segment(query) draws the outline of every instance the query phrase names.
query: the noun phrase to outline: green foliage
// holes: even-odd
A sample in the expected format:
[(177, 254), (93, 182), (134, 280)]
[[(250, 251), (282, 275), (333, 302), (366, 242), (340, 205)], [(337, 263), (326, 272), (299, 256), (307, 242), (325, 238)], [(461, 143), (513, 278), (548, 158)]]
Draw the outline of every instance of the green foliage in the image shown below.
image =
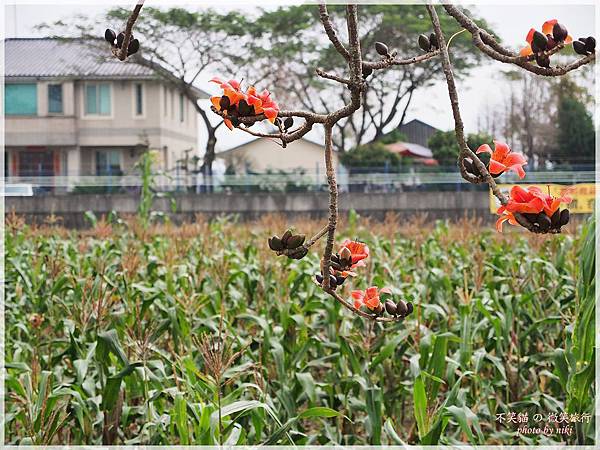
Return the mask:
[[(428, 147), (432, 150), (433, 156), (438, 161), (440, 165), (446, 166), (451, 165), (455, 165), (459, 154), (459, 148), (454, 131), (436, 131), (430, 138), (428, 142)], [(477, 134), (473, 133), (467, 136), (467, 142), (470, 148), (474, 151), (481, 145), (487, 143), (493, 148), (492, 137), (486, 134), (480, 133)]]
[(373, 143), (364, 145), (339, 155), (340, 162), (346, 167), (350, 169), (354, 168), (377, 167), (383, 167), (387, 165), (391, 170), (400, 168), (402, 164), (402, 159), (399, 155), (388, 150), (382, 142), (375, 142)]
[(407, 139), (406, 135), (397, 128), (384, 135), (376, 141), (385, 144), (392, 144), (401, 141), (406, 141)]
[(575, 99), (569, 96), (565, 95), (559, 97), (557, 118), (558, 142), (558, 149), (556, 153), (556, 158), (563, 161), (582, 164), (585, 163), (593, 163), (595, 156), (595, 132), (592, 118), (581, 101)]
[[(536, 236), (476, 230), (474, 222), (456, 226), (390, 220), (380, 225), (353, 220), (351, 229), (340, 229), (340, 238), (353, 237), (369, 243), (372, 259), (340, 293), (348, 299), (350, 290), (385, 284), (416, 306), (414, 314), (401, 323), (376, 326), (356, 317), (319, 290), (312, 281), (319, 265), (319, 248), (300, 261), (274, 257), (266, 248), (267, 237), (287, 227), (283, 221), (271, 219), (247, 225), (219, 219), (176, 227), (169, 224), (144, 229), (136, 224), (101, 224), (86, 232), (6, 226), (6, 444), (73, 444), (218, 445), (298, 444), (422, 444), (491, 443), (548, 445), (576, 441), (573, 437), (516, 434), (515, 429), (496, 422), (496, 414), (515, 410), (546, 413), (593, 404), (593, 386), (568, 381), (572, 362), (583, 370), (580, 380), (588, 380), (593, 362), (593, 330), (589, 332), (593, 294), (592, 229), (579, 241), (563, 234), (542, 241)], [(220, 430), (217, 388), (194, 338), (218, 335), (222, 305), (224, 340), (239, 355), (223, 375)], [(566, 375), (559, 375), (554, 356), (557, 348), (566, 349)], [(592, 425), (580, 432), (581, 442), (592, 443)], [(321, 224), (303, 221), (302, 231), (317, 230)], [(45, 320), (37, 329), (29, 319), (37, 313)], [(576, 295), (577, 270), (582, 272)]]

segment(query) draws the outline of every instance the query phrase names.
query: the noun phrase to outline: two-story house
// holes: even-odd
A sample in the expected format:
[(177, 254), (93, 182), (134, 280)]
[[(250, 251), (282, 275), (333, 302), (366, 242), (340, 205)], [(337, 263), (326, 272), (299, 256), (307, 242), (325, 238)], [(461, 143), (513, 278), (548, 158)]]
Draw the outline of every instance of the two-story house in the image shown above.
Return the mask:
[[(196, 151), (198, 144), (197, 116), (193, 103), (175, 89), (166, 76), (158, 77), (150, 68), (128, 61), (122, 62), (112, 57), (108, 48), (103, 53), (98, 47), (81, 42), (46, 38), (34, 39), (6, 39), (5, 44), (5, 175), (15, 177), (103, 175), (117, 175), (131, 173), (135, 163), (145, 149), (159, 150), (163, 168), (172, 169), (187, 150)], [(196, 99), (208, 97), (203, 91), (195, 90)]]

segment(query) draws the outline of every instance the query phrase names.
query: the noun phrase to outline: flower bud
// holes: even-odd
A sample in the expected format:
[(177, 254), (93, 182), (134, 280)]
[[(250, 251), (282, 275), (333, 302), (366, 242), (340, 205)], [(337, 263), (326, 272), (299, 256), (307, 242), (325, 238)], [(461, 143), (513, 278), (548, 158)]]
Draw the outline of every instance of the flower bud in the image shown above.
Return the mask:
[(372, 74), (373, 70), (372, 68), (368, 67), (363, 65), (362, 69), (362, 73), (363, 79), (365, 79), (369, 77)]
[(551, 223), (551, 219), (544, 213), (546, 212), (539, 212), (537, 222), (541, 231), (546, 232), (550, 229)]
[(392, 315), (396, 315), (397, 313), (397, 308), (396, 304), (392, 301), (391, 300), (387, 300), (385, 303), (385, 308), (388, 314)]
[(287, 130), (293, 126), (294, 122), (293, 118), (291, 117), (287, 117), (284, 121), (284, 129)]
[(587, 46), (587, 41), (583, 42), (581, 37), (579, 41), (573, 41), (573, 48), (576, 53), (582, 55), (587, 55), (586, 44)]
[(567, 225), (569, 223), (570, 217), (570, 213), (568, 209), (565, 209), (561, 211), (560, 216), (560, 225), (563, 226)]
[(279, 237), (275, 235), (275, 236), (272, 237), (268, 239), (268, 243), (271, 250), (276, 251), (280, 251), (284, 249), (284, 245)]
[(339, 255), (340, 264), (345, 267), (348, 267), (352, 265), (352, 256), (351, 252), (347, 247), (343, 247)]
[(385, 43), (377, 41), (375, 44), (375, 48), (378, 54), (382, 55), (383, 56), (387, 56), (389, 55), (389, 51), (388, 47)]
[(140, 47), (139, 40), (137, 39), (131, 39), (128, 46), (127, 52), (127, 56), (133, 55), (134, 54), (138, 51)]
[(552, 33), (553, 37), (556, 42), (562, 42), (567, 38), (568, 34), (567, 28), (563, 25), (559, 23), (555, 23), (557, 24), (554, 24)]
[(299, 247), (304, 243), (305, 239), (305, 235), (301, 234), (297, 235), (292, 235), (286, 242), (286, 247), (289, 249), (294, 249)]
[(587, 52), (594, 53), (595, 51), (596, 40), (595, 39), (593, 36), (589, 36), (585, 41), (585, 48)]
[(560, 210), (557, 209), (553, 214), (551, 218), (551, 227), (557, 229), (555, 228), (560, 228), (560, 214), (561, 214)]
[(429, 40), (432, 48), (437, 49), (439, 48), (439, 45), (436, 34), (435, 33), (431, 33), (429, 37)]
[(549, 56), (540, 53), (535, 55), (535, 59), (537, 64), (541, 67), (545, 67), (546, 68), (550, 67), (550, 60)]
[(407, 307), (407, 311), (406, 315), (409, 315), (413, 313), (414, 307), (412, 303), (410, 302), (409, 301), (406, 305)]
[(373, 312), (378, 315), (381, 315), (383, 313), (384, 309), (383, 305), (380, 303), (379, 303), (376, 308), (374, 308)]
[(286, 248), (287, 246), (288, 240), (292, 237), (292, 233), (291, 229), (287, 229), (281, 238), (281, 241)]
[(418, 44), (421, 49), (427, 52), (431, 51), (431, 43), (428, 37), (424, 34), (420, 34), (418, 38)]
[(547, 46), (548, 41), (545, 35), (539, 31), (535, 31), (533, 35), (533, 38), (531, 43), (531, 47), (534, 53), (538, 53), (545, 50)]
[(399, 300), (396, 305), (396, 314), (403, 317), (407, 315), (407, 311), (408, 311), (407, 305), (403, 300)]
[(221, 109), (222, 110), (227, 110), (230, 106), (230, 99), (226, 96), (222, 96), (219, 101), (219, 105)]
[(105, 40), (111, 44), (113, 46), (115, 45), (116, 35), (116, 34), (113, 30), (109, 29), (106, 29), (105, 32)]
[(547, 39), (547, 43), (546, 50), (551, 50), (556, 47), (557, 43), (557, 42), (552, 35), (548, 34), (547, 36), (546, 34)]

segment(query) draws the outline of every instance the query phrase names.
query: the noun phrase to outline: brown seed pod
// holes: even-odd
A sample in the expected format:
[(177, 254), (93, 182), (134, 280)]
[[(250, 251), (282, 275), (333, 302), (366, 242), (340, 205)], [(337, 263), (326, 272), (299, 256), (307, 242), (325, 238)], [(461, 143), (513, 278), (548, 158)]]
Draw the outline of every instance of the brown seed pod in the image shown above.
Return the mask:
[(116, 35), (116, 34), (113, 30), (109, 29), (107, 29), (105, 30), (105, 34), (104, 36), (106, 41), (110, 43), (113, 47), (115, 45)]
[(438, 49), (439, 47), (439, 45), (436, 34), (435, 33), (431, 33), (429, 37), (429, 40), (432, 48)]
[(139, 50), (140, 46), (139, 40), (137, 39), (132, 39), (129, 44), (128, 47), (127, 52), (127, 56), (133, 55), (134, 54)]
[(418, 38), (418, 44), (420, 48), (426, 52), (429, 52), (431, 49), (431, 43), (428, 37), (424, 34), (420, 34)]
[(563, 24), (557, 23), (553, 25), (552, 35), (553, 37), (556, 42), (562, 42), (566, 39), (568, 35), (568, 30)]
[(582, 38), (579, 38), (581, 39), (577, 41), (573, 41), (573, 48), (576, 53), (582, 55), (587, 55), (586, 44), (586, 42), (582, 42)]
[(347, 267), (351, 266), (352, 262), (352, 255), (350, 250), (346, 247), (344, 247), (340, 252), (339, 258), (340, 260), (340, 264), (345, 267)]
[(275, 235), (268, 240), (269, 247), (274, 251), (280, 251), (284, 249), (284, 245), (279, 237)]
[(292, 237), (292, 233), (291, 229), (287, 229), (281, 238), (281, 241), (285, 247), (287, 247), (287, 243), (290, 238)]
[(399, 300), (396, 305), (396, 314), (403, 317), (407, 315), (408, 307), (407, 309), (407, 304), (403, 300)]
[(303, 258), (308, 253), (308, 249), (307, 249), (303, 247), (299, 247), (295, 253), (291, 256), (289, 256), (293, 259), (299, 260)]
[(534, 53), (538, 53), (545, 50), (547, 46), (547, 37), (542, 33), (538, 31), (535, 31), (532, 39), (531, 46), (532, 50)]
[(219, 101), (220, 108), (223, 110), (227, 110), (228, 109), (230, 105), (230, 101), (229, 97), (225, 96), (222, 96)]
[(541, 231), (547, 232), (550, 229), (551, 225), (551, 219), (544, 213), (546, 212), (539, 212), (537, 222), (539, 226)]
[(551, 224), (552, 228), (560, 228), (560, 210), (557, 209), (553, 214), (551, 218)]
[(291, 128), (293, 126), (294, 122), (293, 118), (291, 117), (287, 117), (284, 121), (284, 129), (287, 130)]
[(396, 305), (393, 301), (389, 300), (388, 299), (385, 303), (385, 308), (388, 314), (392, 315), (396, 315), (397, 311), (397, 309)]
[(374, 313), (378, 315), (382, 315), (384, 310), (384, 308), (382, 304), (380, 302), (377, 307), (373, 310)]
[(362, 67), (362, 73), (363, 79), (365, 79), (369, 77), (373, 72), (373, 69), (364, 65)]
[(587, 52), (594, 53), (595, 51), (596, 40), (595, 39), (593, 36), (590, 36), (586, 38), (585, 43), (585, 48)]
[(565, 209), (561, 211), (560, 216), (560, 225), (563, 226), (567, 225), (569, 223), (570, 217), (570, 213), (568, 209)]
[(537, 63), (540, 67), (544, 67), (546, 68), (550, 67), (550, 57), (542, 53), (539, 53), (535, 55), (536, 64)]
[(304, 243), (305, 239), (305, 235), (301, 234), (297, 235), (293, 235), (287, 240), (285, 246), (289, 249), (294, 249), (301, 246)]
[(377, 53), (383, 56), (389, 56), (389, 51), (388, 47), (385, 43), (377, 41), (376, 43), (375, 41), (375, 48), (377, 52)]

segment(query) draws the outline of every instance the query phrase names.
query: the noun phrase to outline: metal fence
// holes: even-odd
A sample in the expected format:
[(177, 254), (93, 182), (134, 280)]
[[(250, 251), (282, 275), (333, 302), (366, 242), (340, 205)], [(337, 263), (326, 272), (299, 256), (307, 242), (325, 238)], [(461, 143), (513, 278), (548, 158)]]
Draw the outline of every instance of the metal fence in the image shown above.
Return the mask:
[[(156, 191), (175, 192), (229, 192), (233, 193), (272, 192), (301, 192), (326, 190), (327, 186), (323, 174), (312, 173), (270, 174), (219, 175), (207, 177), (198, 174), (173, 176), (158, 174), (154, 177), (153, 187)], [(341, 171), (336, 178), (341, 192), (395, 192), (424, 190), (429, 191), (449, 191), (482, 190), (488, 189), (486, 185), (473, 185), (465, 182), (455, 170), (442, 172), (424, 171), (417, 171), (390, 173), (361, 171), (361, 173)], [(109, 194), (138, 192), (142, 184), (142, 178), (136, 174), (124, 176), (65, 176), (43, 177), (8, 177), (4, 179), (5, 185), (4, 195), (11, 196), (44, 195), (46, 193), (61, 194)], [(526, 179), (522, 180), (512, 173), (503, 175), (502, 183), (533, 183), (537, 184), (556, 183), (568, 185), (595, 182), (595, 170), (584, 170), (528, 171)]]

